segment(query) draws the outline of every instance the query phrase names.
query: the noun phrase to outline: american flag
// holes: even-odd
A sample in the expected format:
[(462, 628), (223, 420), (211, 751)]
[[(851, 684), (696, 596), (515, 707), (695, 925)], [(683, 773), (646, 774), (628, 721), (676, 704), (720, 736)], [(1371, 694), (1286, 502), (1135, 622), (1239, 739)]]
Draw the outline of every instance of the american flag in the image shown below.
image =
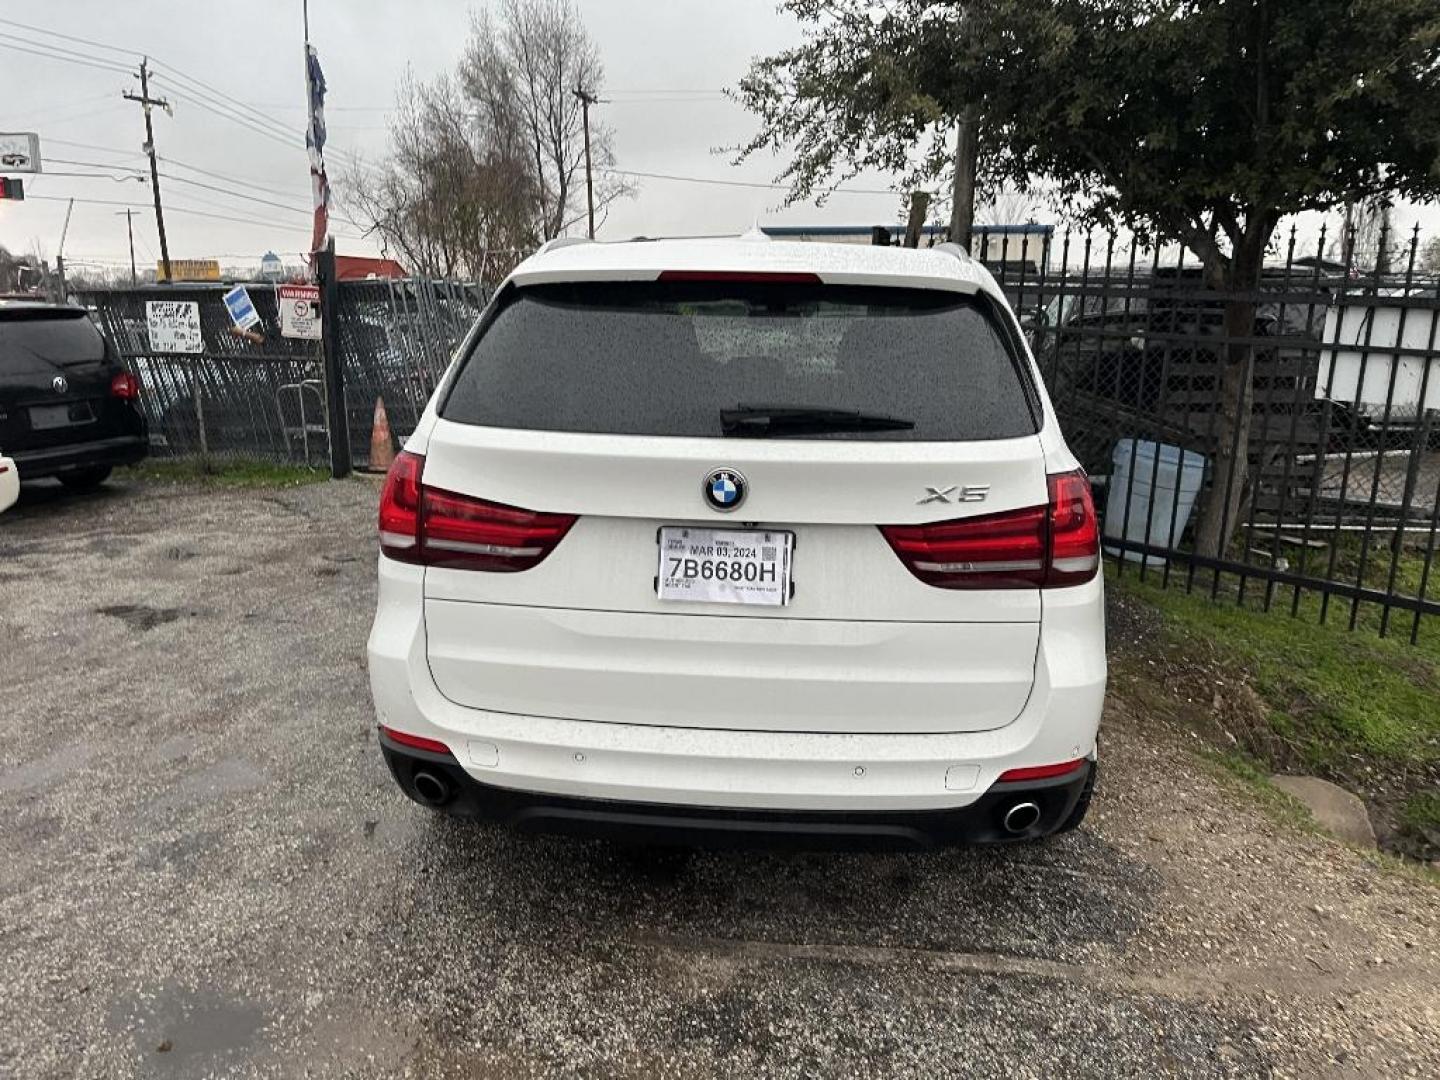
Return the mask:
[(326, 137), (324, 114), (324, 101), (326, 85), (316, 50), (306, 44), (306, 77), (309, 120), (306, 135), (312, 185), (314, 216), (311, 251), (318, 251), (325, 247), (328, 233), (328, 210), (330, 199), (330, 188), (325, 168), (323, 153)]

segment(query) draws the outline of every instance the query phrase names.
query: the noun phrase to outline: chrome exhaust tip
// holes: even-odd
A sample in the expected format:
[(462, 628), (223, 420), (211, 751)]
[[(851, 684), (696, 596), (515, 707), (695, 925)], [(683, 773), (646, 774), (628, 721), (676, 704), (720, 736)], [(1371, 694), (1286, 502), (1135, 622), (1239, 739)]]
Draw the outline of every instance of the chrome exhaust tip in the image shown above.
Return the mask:
[(1028, 831), (1039, 821), (1041, 814), (1040, 808), (1033, 802), (1026, 801), (1017, 803), (1006, 812), (1003, 819), (1003, 826), (1010, 834), (1018, 834)]
[(417, 797), (425, 806), (440, 807), (449, 802), (452, 795), (451, 785), (444, 776), (425, 770), (419, 770), (413, 775), (412, 784)]

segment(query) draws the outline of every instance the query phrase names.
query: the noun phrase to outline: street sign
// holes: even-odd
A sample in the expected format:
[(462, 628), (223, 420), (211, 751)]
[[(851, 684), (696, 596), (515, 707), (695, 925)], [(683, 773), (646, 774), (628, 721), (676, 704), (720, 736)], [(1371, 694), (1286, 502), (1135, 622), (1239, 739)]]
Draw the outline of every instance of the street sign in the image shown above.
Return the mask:
[(42, 172), (39, 137), (34, 133), (14, 133), (0, 132), (0, 173), (38, 173)]
[(320, 291), (317, 285), (281, 285), (278, 289), (282, 337), (321, 341), (322, 327), (320, 316)]
[(232, 320), (240, 331), (248, 330), (262, 321), (244, 286), (237, 286), (224, 294), (224, 302)]
[(190, 301), (146, 301), (146, 314), (150, 350), (161, 353), (201, 353), (204, 349), (198, 303)]

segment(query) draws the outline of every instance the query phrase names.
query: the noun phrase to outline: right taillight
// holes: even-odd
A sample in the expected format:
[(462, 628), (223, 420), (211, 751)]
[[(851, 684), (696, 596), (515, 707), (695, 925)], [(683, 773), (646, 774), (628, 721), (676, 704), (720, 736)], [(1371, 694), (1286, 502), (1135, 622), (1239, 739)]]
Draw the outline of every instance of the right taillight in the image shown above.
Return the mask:
[(1090, 485), (1083, 469), (1067, 473), (1049, 475), (1048, 480), (1049, 502), (1049, 564), (1045, 585), (1049, 587), (1060, 587), (1087, 582), (1095, 576), (1099, 567), (1099, 528)]
[(448, 568), (510, 573), (530, 569), (546, 558), (577, 520), (576, 515), (539, 512), (494, 503), (458, 493), (425, 487), (421, 482), (424, 458), (404, 451), (393, 463), (382, 491), (379, 520), (381, 550), (385, 555), (401, 561)]
[(112, 378), (110, 385), (110, 392), (112, 396), (123, 400), (133, 401), (139, 398), (140, 391), (140, 382), (138, 376), (128, 371), (122, 371), (115, 374)]
[(1098, 525), (1087, 477), (1078, 471), (1048, 476), (1049, 504), (970, 518), (917, 525), (880, 526), (883, 536), (913, 575), (932, 586), (959, 590), (980, 589), (1049, 588), (1080, 584), (1094, 577), (1099, 565)]

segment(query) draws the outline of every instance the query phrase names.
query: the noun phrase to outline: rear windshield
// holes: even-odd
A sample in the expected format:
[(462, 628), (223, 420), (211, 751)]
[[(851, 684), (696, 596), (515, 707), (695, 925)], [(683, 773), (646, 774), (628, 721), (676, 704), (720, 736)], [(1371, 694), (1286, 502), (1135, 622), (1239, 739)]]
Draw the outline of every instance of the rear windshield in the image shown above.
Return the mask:
[(721, 410), (778, 408), (859, 411), (914, 425), (878, 429), (861, 425), (820, 433), (777, 426), (772, 437), (950, 441), (999, 439), (1037, 431), (1030, 388), (992, 315), (982, 300), (931, 290), (707, 282), (548, 284), (515, 290), (495, 315), (459, 372), (441, 412), (445, 419), (469, 424), (550, 431), (705, 437), (722, 436)]
[(51, 364), (68, 365), (94, 363), (104, 358), (104, 341), (97, 329), (83, 311), (74, 314), (43, 311), (0, 311), (0, 367), (32, 368), (36, 358)]

